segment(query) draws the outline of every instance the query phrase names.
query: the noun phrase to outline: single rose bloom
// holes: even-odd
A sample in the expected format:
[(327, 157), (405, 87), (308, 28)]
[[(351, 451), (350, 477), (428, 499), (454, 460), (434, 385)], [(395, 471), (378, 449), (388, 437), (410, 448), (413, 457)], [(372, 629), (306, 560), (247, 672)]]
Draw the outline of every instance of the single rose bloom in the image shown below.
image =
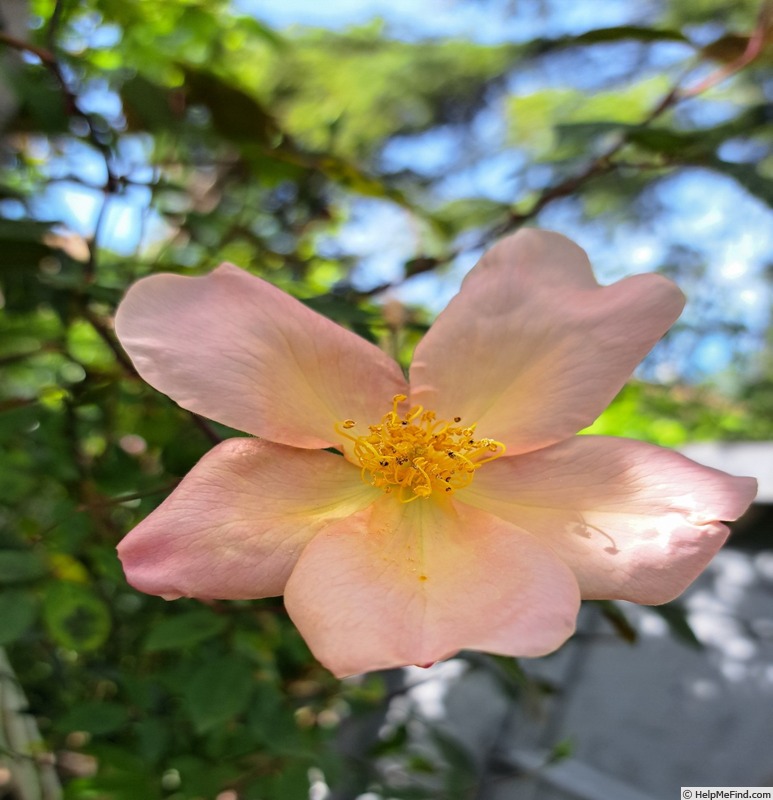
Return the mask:
[(460, 290), (417, 347), (408, 380), (388, 355), (269, 284), (228, 263), (201, 278), (158, 273), (133, 285), (117, 310), (116, 332), (142, 378), (186, 409), (252, 435), (228, 439), (207, 453), (163, 503), (123, 539), (118, 548), (128, 581), (143, 592), (171, 598), (244, 599), (284, 595), (287, 611), (319, 661), (339, 676), (401, 665), (433, 663), (466, 648), (513, 656), (541, 656), (558, 648), (573, 633), (581, 598), (660, 604), (678, 596), (706, 566), (729, 534), (721, 520), (736, 520), (756, 495), (756, 483), (696, 464), (680, 454), (636, 440), (575, 434), (595, 420), (641, 360), (680, 314), (685, 299), (675, 285), (656, 273), (632, 276), (604, 288), (597, 283), (584, 250), (559, 234), (526, 229), (496, 244), (467, 275)]

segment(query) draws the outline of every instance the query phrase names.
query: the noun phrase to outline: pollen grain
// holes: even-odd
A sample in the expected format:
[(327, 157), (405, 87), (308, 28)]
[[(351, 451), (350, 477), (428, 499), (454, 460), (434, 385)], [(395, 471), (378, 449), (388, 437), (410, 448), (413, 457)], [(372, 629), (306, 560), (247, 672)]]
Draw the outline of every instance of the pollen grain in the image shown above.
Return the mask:
[(471, 484), (476, 469), (504, 455), (505, 448), (502, 443), (489, 438), (474, 438), (475, 425), (461, 426), (461, 417), (454, 417), (452, 422), (437, 420), (435, 412), (426, 410), (417, 404), (401, 415), (397, 407), (407, 399), (405, 395), (395, 395), (391, 409), (378, 424), (370, 425), (367, 434), (356, 436), (348, 432), (357, 424), (352, 420), (346, 420), (336, 426), (337, 433), (354, 443), (353, 451), (362, 468), (363, 481), (395, 495), (403, 503), (429, 497), (434, 491), (448, 495)]

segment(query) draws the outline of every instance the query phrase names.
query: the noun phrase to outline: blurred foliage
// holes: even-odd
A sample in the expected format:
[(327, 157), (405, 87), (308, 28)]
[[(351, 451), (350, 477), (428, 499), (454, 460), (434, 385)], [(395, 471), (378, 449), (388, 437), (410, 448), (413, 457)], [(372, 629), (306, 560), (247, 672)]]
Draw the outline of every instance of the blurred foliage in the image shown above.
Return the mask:
[[(112, 334), (111, 315), (126, 286), (149, 271), (200, 273), (227, 259), (261, 275), (407, 362), (430, 317), (421, 307), (382, 298), (380, 291), (434, 279), (437, 291), (467, 252), (560, 206), (595, 231), (664, 213), (657, 190), (691, 169), (721, 175), (766, 206), (773, 202), (769, 55), (704, 94), (673, 91), (688, 69), (709, 76), (730, 36), (747, 43), (758, 12), (753, 2), (661, 3), (660, 17), (570, 35), (550, 26), (533, 40), (490, 45), (471, 39), (393, 38), (384, 22), (341, 32), (306, 29), (279, 31), (235, 11), (227, 0), (86, 0), (77, 3), (34, 0), (1, 8), (0, 260), (0, 636), (51, 750), (87, 759), (62, 772), (66, 798), (213, 798), (226, 789), (253, 800), (306, 798), (310, 777), (320, 776), (344, 798), (369, 790), (388, 797), (473, 797), (477, 768), (453, 741), (432, 730), (429, 749), (412, 745), (408, 719), (383, 725), (390, 700), (404, 690), (394, 673), (341, 684), (313, 661), (278, 601), (168, 604), (127, 587), (113, 549), (120, 537), (153, 509), (215, 440), (234, 433), (188, 414), (138, 380)], [(772, 434), (773, 365), (756, 357), (755, 334), (718, 302), (702, 255), (672, 246), (660, 266), (683, 285), (701, 310), (664, 341), (643, 375), (671, 374), (672, 387), (635, 381), (591, 430), (677, 446), (691, 439), (764, 439)], [(348, 226), (365, 212), (401, 213), (411, 245), (398, 279), (364, 278)], [(720, 328), (746, 365), (728, 397), (714, 387), (677, 380), (703, 335)], [(474, 667), (489, 669), (512, 696), (542, 692), (511, 660), (479, 658)], [(508, 173), (510, 196), (478, 190), (469, 173), (486, 166)], [(610, 603), (605, 612), (624, 639), (633, 636), (623, 614)], [(451, 155), (438, 161), (433, 135), (452, 139)], [(684, 618), (670, 609), (669, 624), (688, 641)], [(727, 143), (752, 155), (729, 159)]]

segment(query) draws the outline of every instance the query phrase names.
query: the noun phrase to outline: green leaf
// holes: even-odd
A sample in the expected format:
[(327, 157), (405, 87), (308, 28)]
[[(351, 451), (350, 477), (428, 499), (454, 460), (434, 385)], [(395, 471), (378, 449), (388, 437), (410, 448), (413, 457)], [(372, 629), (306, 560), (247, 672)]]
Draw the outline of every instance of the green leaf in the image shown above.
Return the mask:
[(591, 44), (627, 40), (633, 40), (645, 42), (662, 41), (690, 42), (680, 31), (669, 29), (659, 29), (636, 26), (613, 26), (589, 31), (567, 40), (566, 44)]
[(145, 642), (144, 649), (149, 652), (176, 649), (189, 647), (214, 636), (222, 632), (227, 625), (227, 620), (206, 609), (200, 609), (177, 615), (163, 620), (153, 627)]
[(128, 713), (125, 707), (117, 703), (98, 701), (87, 701), (75, 707), (67, 713), (57, 722), (56, 727), (60, 730), (68, 732), (75, 731), (83, 731), (97, 735), (111, 733), (123, 727), (128, 722)]
[(506, 692), (512, 697), (517, 697), (524, 689), (528, 689), (530, 684), (530, 679), (524, 671), (517, 659), (510, 656), (504, 656), (492, 654), (485, 654), (483, 663), (488, 662), (493, 665), (492, 673), (499, 681)]
[(695, 649), (701, 650), (705, 647), (702, 642), (697, 638), (688, 621), (683, 607), (678, 603), (673, 602), (662, 605), (651, 607), (651, 610), (663, 618), (666, 622), (672, 634), (683, 643)]
[(211, 446), (211, 442), (207, 440), (198, 431), (196, 435), (188, 435), (172, 440), (162, 449), (161, 457), (164, 468), (173, 475), (182, 477), (187, 474), (208, 450)]
[(79, 363), (91, 367), (107, 369), (114, 363), (114, 355), (110, 349), (96, 331), (93, 326), (84, 320), (77, 320), (70, 324), (67, 335), (67, 350)]
[[(170, 761), (169, 766), (179, 774), (180, 786), (180, 792), (173, 797), (184, 798), (213, 798), (219, 795), (221, 790), (238, 775), (236, 766), (227, 760), (223, 760), (216, 764), (209, 758), (204, 758), (187, 754), (176, 757)], [(240, 797), (251, 798), (256, 795), (244, 795), (240, 792)], [(260, 799), (263, 800), (263, 795), (259, 795)], [(286, 800), (292, 800), (290, 796)]]
[(290, 763), (277, 775), (272, 777), (267, 788), (267, 800), (288, 800), (292, 798), (304, 798), (308, 796), (309, 790), (308, 763)]
[(733, 178), (739, 184), (751, 194), (762, 200), (769, 206), (773, 206), (773, 180), (765, 177), (759, 173), (755, 165), (751, 164), (728, 162), (715, 157), (706, 164), (719, 172)]
[(55, 134), (63, 133), (68, 130), (69, 120), (62, 92), (55, 79), (44, 66), (19, 70), (3, 70), (0, 79), (15, 92), (20, 102), (20, 106), (12, 123), (12, 129), (16, 130), (40, 132)]
[(616, 632), (622, 639), (630, 644), (634, 644), (638, 638), (637, 632), (618, 605), (612, 601), (606, 600), (601, 600), (597, 601), (593, 601), (600, 609), (605, 618), (609, 621)]
[(627, 137), (629, 141), (649, 151), (669, 155), (677, 155), (683, 158), (707, 151), (706, 139), (700, 132), (685, 132), (662, 128), (641, 128), (629, 130)]
[(85, 798), (103, 798), (111, 800), (161, 800), (162, 791), (158, 775), (148, 769), (148, 764), (129, 750), (107, 743), (96, 743), (89, 746), (90, 753), (94, 755), (99, 765), (99, 770), (93, 777), (77, 779), (68, 783), (66, 791), (66, 800), (85, 800)]
[(206, 106), (210, 112), (215, 129), (225, 138), (237, 141), (243, 140), (268, 144), (272, 144), (281, 133), (277, 123), (259, 101), (240, 88), (213, 74), (197, 70), (189, 66), (184, 66), (185, 87), (190, 103)]
[(409, 741), (409, 735), (407, 725), (401, 724), (391, 728), (382, 735), (381, 733), (378, 740), (368, 752), (369, 756), (373, 758), (389, 755), (393, 755), (405, 749)]
[(653, 127), (629, 127), (626, 133), (628, 141), (649, 151), (675, 157), (677, 161), (697, 163), (702, 166), (709, 166), (732, 175), (734, 168), (739, 168), (739, 182), (743, 183), (743, 176), (748, 172), (757, 176), (755, 167), (751, 165), (730, 163), (718, 159), (715, 153), (722, 144), (736, 137), (747, 137), (752, 130), (769, 128), (771, 111), (769, 104), (760, 104), (747, 108), (731, 119), (718, 125), (692, 130), (677, 130), (661, 126)]
[(4, 645), (21, 637), (32, 625), (36, 616), (36, 606), (34, 598), (31, 594), (17, 589), (0, 593), (0, 645)]
[(0, 219), (0, 249), (4, 257), (0, 260), (0, 282), (5, 298), (5, 309), (26, 312), (36, 310), (41, 302), (51, 302), (55, 294), (50, 286), (46, 285), (45, 277), (40, 268), (44, 259), (49, 259), (66, 273), (75, 262), (60, 249), (55, 246), (49, 236), (53, 222), (25, 220), (10, 220)]
[(139, 75), (135, 75), (124, 83), (120, 90), (128, 125), (131, 130), (147, 130), (153, 132), (176, 128), (179, 124), (178, 115), (174, 113), (171, 93), (167, 90)]
[(137, 750), (141, 758), (147, 763), (156, 764), (168, 749), (173, 737), (172, 728), (166, 719), (154, 718), (148, 718), (137, 722), (133, 727), (134, 732), (137, 738)]
[(463, 743), (438, 728), (429, 730), (430, 738), (442, 756), (446, 769), (444, 798), (448, 800), (465, 800), (470, 797), (476, 781), (477, 766), (472, 753)]
[(97, 649), (107, 640), (111, 627), (111, 620), (109, 611), (105, 603), (88, 588), (78, 584), (61, 582), (49, 585), (44, 599), (43, 614), (46, 625), (52, 638), (60, 645), (78, 651), (88, 651)]
[(0, 584), (18, 583), (35, 580), (45, 575), (47, 571), (46, 565), (38, 554), (27, 550), (0, 550)]
[(581, 147), (587, 147), (588, 143), (600, 137), (628, 130), (630, 126), (624, 123), (609, 121), (601, 121), (597, 122), (583, 122), (561, 123), (557, 124), (554, 129), (559, 145), (569, 145), (576, 148)]
[(575, 742), (570, 738), (565, 738), (555, 744), (551, 749), (547, 762), (549, 764), (553, 764), (572, 756), (576, 749)]
[(203, 733), (229, 720), (247, 708), (254, 686), (251, 666), (235, 655), (221, 657), (201, 664), (195, 671), (183, 691), (183, 696), (185, 708), (197, 731)]

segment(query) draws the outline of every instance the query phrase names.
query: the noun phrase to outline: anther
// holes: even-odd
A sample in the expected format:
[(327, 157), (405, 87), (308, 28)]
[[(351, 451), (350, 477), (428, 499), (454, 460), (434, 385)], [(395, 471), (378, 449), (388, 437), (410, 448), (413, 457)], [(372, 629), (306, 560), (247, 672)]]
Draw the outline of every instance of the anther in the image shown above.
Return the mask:
[(396, 497), (402, 504), (428, 497), (435, 491), (451, 494), (468, 486), (478, 468), (504, 454), (504, 445), (489, 438), (473, 439), (476, 426), (452, 427), (461, 421), (461, 417), (454, 417), (452, 422), (437, 420), (435, 412), (425, 410), (421, 405), (414, 405), (402, 413), (398, 412), (398, 405), (407, 399), (407, 395), (394, 395), (392, 410), (385, 415), (379, 423), (367, 426), (370, 433), (358, 436), (348, 433), (357, 423), (349, 418), (336, 425), (336, 432), (353, 443), (353, 453), (362, 467), (362, 480)]

